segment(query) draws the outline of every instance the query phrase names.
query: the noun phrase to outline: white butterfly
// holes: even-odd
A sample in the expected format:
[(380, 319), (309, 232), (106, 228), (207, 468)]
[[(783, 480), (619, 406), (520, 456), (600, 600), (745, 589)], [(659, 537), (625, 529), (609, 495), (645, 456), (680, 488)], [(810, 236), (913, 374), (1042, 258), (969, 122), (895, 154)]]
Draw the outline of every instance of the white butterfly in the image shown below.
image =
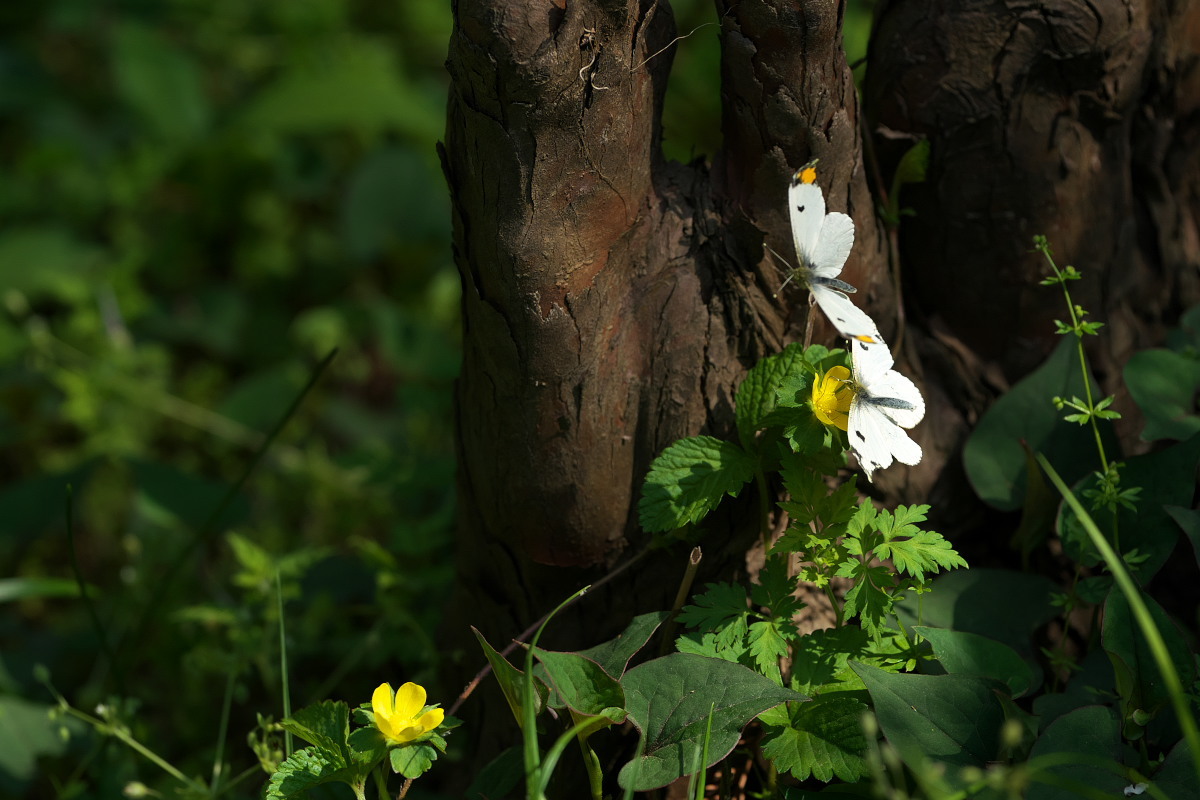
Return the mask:
[(850, 301), (846, 294), (857, 292), (854, 287), (838, 278), (854, 243), (854, 224), (850, 217), (840, 212), (827, 213), (823, 192), (816, 184), (815, 162), (810, 162), (793, 175), (788, 193), (790, 220), (799, 265), (792, 275), (806, 284), (815, 301), (840, 334), (848, 339), (869, 342), (881, 341), (876, 325), (868, 315)]
[(917, 465), (923, 456), (920, 446), (908, 436), (904, 429), (911, 428), (921, 421), (926, 410), (922, 395), (912, 381), (893, 369), (893, 357), (884, 342), (868, 343), (852, 340), (852, 377), (854, 394), (849, 411), (848, 428), (849, 443), (870, 481), (875, 470), (888, 467), (895, 461), (910, 465)]

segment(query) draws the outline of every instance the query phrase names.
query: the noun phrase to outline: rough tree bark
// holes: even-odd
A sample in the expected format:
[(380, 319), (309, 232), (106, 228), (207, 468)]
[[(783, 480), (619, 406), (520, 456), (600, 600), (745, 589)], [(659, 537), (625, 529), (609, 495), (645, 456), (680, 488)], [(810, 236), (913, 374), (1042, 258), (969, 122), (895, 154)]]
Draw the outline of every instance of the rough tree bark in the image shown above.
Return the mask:
[[(945, 470), (977, 415), (1004, 385), (1030, 369), (1047, 350), (1058, 298), (1036, 288), (1037, 262), (1026, 254), (1032, 233), (1045, 232), (1063, 258), (1092, 274), (1080, 301), (1115, 330), (1106, 356), (1110, 371), (1131, 349), (1156, 343), (1164, 320), (1198, 298), (1198, 97), (1196, 4), (1142, 0), (1056, 0), (1044, 3), (962, 0), (886, 3), (881, 11), (867, 72), (870, 124), (860, 124), (858, 101), (840, 43), (845, 0), (719, 0), (724, 148), (712, 165), (664, 162), (659, 122), (675, 31), (668, 4), (652, 0), (456, 0), (448, 64), (452, 79), (443, 161), (453, 200), (455, 256), (463, 281), (464, 363), (457, 394), (460, 450), (459, 587), (446, 629), (467, 657), (450, 682), (455, 690), (479, 662), (462, 633), (473, 623), (500, 645), (566, 596), (639, 548), (636, 495), (650, 460), (674, 439), (694, 434), (732, 435), (734, 386), (754, 360), (796, 338), (808, 309), (800, 294), (774, 299), (780, 278), (764, 247), (791, 255), (784, 201), (789, 174), (817, 156), (830, 207), (853, 215), (858, 238), (845, 274), (888, 338), (899, 331), (897, 283), (868, 182), (889, 176), (901, 147), (920, 135), (933, 143), (929, 182), (903, 198), (918, 214), (903, 225), (900, 253), (908, 323), (900, 357), (925, 391), (931, 412), (915, 436), (927, 452), (920, 468), (890, 470), (879, 483), (885, 496), (952, 501), (964, 491), (959, 469)], [(633, 613), (667, 606), (683, 568), (682, 556), (647, 558), (577, 606), (550, 631), (562, 646), (588, 645), (619, 629)], [(718, 572), (744, 565), (746, 515), (735, 504), (711, 524), (705, 563)]]

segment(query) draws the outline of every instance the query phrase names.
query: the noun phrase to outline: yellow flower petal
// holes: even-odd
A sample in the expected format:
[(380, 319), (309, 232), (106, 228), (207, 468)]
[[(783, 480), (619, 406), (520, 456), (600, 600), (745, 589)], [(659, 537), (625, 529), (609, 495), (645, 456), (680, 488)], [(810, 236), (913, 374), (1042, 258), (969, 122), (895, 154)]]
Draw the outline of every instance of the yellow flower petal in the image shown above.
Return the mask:
[(408, 681), (397, 690), (395, 698), (395, 712), (397, 719), (402, 720), (407, 723), (418, 715), (426, 704), (426, 691), (422, 686)]
[(442, 724), (445, 714), (444, 710), (440, 708), (436, 708), (430, 710), (422, 715), (417, 721), (418, 726), (424, 731), (430, 731)]
[(820, 422), (826, 425), (835, 426), (843, 430), (848, 430), (848, 416), (854, 393), (849, 383), (850, 373), (844, 366), (834, 366), (814, 383), (812, 395), (812, 406), (814, 414)]
[(389, 683), (382, 683), (374, 692), (372, 696), (372, 710), (377, 718), (381, 716), (390, 717), (394, 714), (394, 710), (395, 704), (393, 691)]

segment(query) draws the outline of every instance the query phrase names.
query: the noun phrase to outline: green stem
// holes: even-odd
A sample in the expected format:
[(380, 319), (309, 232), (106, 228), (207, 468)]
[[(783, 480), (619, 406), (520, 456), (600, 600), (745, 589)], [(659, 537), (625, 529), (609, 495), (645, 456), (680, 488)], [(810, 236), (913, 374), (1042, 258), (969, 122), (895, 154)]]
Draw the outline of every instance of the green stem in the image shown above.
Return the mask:
[(756, 486), (758, 491), (760, 522), (760, 533), (763, 544), (765, 557), (770, 548), (770, 498), (768, 492), (768, 486), (763, 469), (758, 469), (755, 474)]
[(1177, 671), (1161, 635), (1137, 587), (1120, 557), (1104, 536), (1078, 500), (1041, 453), (1035, 455), (1043, 470), (1071, 508), (1105, 561), (1116, 582), (1130, 606), (1166, 685), (1181, 728), (1190, 751), (1197, 776), (1200, 781), (1200, 732), (1192, 715)]
[(129, 733), (119, 726), (111, 724), (72, 707), (60, 696), (60, 705), (66, 713), (90, 725), (99, 732), (113, 736), (197, 794), (208, 794), (207, 788), (200, 782), (187, 776), (167, 761), (132, 737)]
[[(292, 712), (291, 707), (289, 674), (285, 627), (284, 605), (281, 584), (280, 572), (276, 568), (275, 577), (277, 600), (277, 609), (279, 620), (279, 639), (282, 700), (284, 717), (290, 719)], [(285, 754), (288, 758), (292, 755), (294, 745), (291, 731), (285, 730)]]
[(587, 737), (581, 735), (576, 737), (578, 741), (587, 772), (591, 796), (592, 800), (603, 800), (603, 771), (598, 757), (588, 743)]
[(220, 786), (223, 770), (223, 761), (224, 747), (228, 732), (228, 727), (233, 693), (237, 672), (236, 668), (230, 670), (228, 677), (223, 701), (211, 779), (209, 790), (211, 796), (216, 797), (220, 792)]

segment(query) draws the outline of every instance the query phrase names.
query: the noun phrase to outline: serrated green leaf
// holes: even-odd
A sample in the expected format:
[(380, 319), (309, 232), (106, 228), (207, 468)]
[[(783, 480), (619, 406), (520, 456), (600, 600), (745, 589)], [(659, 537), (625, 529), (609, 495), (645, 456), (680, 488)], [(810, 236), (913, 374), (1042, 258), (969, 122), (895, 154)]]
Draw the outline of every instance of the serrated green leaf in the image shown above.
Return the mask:
[(655, 459), (645, 480), (639, 507), (640, 524), (648, 532), (670, 531), (700, 520), (719, 504), (725, 495), (736, 496), (744, 485), (754, 477), (755, 460), (738, 446), (705, 435), (678, 440)]
[(342, 780), (347, 777), (345, 761), (339, 753), (315, 746), (298, 750), (285, 760), (271, 777), (266, 792), (267, 800), (279, 800), (292, 797), (321, 784)]
[(622, 680), (630, 718), (642, 733), (641, 755), (622, 768), (618, 783), (636, 791), (644, 791), (663, 786), (694, 770), (694, 761), (708, 734), (708, 767), (722, 760), (735, 746), (745, 725), (760, 713), (783, 702), (805, 700), (804, 696), (779, 686), (750, 669), (727, 661), (686, 654), (674, 654), (633, 667)]
[[(835, 778), (848, 782), (856, 781), (868, 773), (863, 756), (867, 743), (862, 727), (861, 719), (868, 706), (852, 695), (840, 692), (814, 698), (811, 702), (789, 704), (786, 727), (766, 727), (762, 751), (780, 771), (788, 772), (799, 781), (812, 777), (827, 783)], [(777, 717), (780, 708), (772, 711)]]
[(699, 629), (717, 631), (739, 620), (743, 622), (749, 613), (746, 591), (741, 586), (731, 583), (711, 583), (706, 585), (704, 593), (694, 597), (692, 603), (683, 607), (677, 618), (681, 624)]
[(852, 577), (856, 583), (846, 594), (843, 609), (846, 620), (857, 618), (865, 630), (877, 637), (882, 630), (884, 620), (891, 611), (893, 599), (882, 587), (892, 585), (892, 577), (885, 567), (856, 562), (844, 572), (840, 569), (838, 574), (844, 577)]
[(749, 651), (760, 673), (772, 677), (779, 673), (779, 660), (788, 654), (788, 640), (781, 630), (781, 625), (773, 621), (758, 621), (750, 624), (747, 636)]
[(349, 711), (346, 703), (339, 701), (325, 701), (299, 710), (290, 717), (280, 721), (281, 727), (308, 742), (325, 750), (340, 754), (344, 765), (348, 757)]
[(779, 353), (762, 359), (749, 371), (737, 390), (736, 399), (736, 415), (739, 437), (744, 448), (750, 450), (755, 439), (755, 432), (762, 427), (764, 420), (777, 406), (777, 393), (785, 376), (798, 372), (804, 354), (803, 349), (798, 343), (793, 343)]
[(678, 652), (694, 655), (717, 658), (735, 663), (748, 665), (751, 660), (748, 647), (743, 636), (728, 644), (720, 643), (716, 634), (712, 632), (700, 633), (696, 632), (682, 635), (675, 642)]

